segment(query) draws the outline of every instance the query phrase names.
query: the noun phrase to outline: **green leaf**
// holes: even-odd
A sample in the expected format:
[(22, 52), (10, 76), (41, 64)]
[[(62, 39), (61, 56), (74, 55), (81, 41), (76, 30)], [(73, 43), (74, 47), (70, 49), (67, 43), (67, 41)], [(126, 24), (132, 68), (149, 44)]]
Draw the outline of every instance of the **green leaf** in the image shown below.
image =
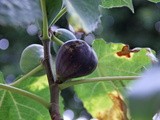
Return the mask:
[[(2, 120), (21, 120), (19, 119), (28, 120), (50, 120), (50, 117), (48, 109), (47, 109), (43, 106), (32, 99), (23, 96), (15, 93), (13, 93), (10, 91), (8, 91), (0, 89), (0, 115)], [(45, 100), (49, 102), (50, 99), (50, 95), (48, 86), (47, 77), (46, 76), (42, 76), (40, 77), (31, 77), (27, 79), (20, 84), (19, 83), (18, 88), (31, 92), (45, 99)], [(63, 110), (62, 111), (63, 106), (61, 106), (61, 114)], [(60, 101), (62, 101), (61, 99), (60, 97)]]
[[(130, 110), (131, 115), (133, 119), (138, 120), (151, 120), (155, 114), (159, 111), (160, 91), (160, 82), (159, 78), (160, 78), (159, 72), (160, 70), (159, 66), (154, 66), (144, 73), (141, 78), (136, 81), (133, 82), (130, 86), (131, 90), (127, 91), (126, 90), (126, 95), (128, 102)], [(157, 120), (159, 119), (154, 119)]]
[[(26, 120), (30, 119), (31, 120), (49, 120), (50, 118), (49, 114), (47, 109), (38, 103), (33, 100), (15, 93), (13, 93), (9, 91), (3, 90), (1, 88), (0, 92), (1, 96), (0, 101), (1, 104), (0, 109), (0, 115), (2, 120), (4, 119), (11, 120), (18, 120), (22, 119)], [(49, 94), (48, 89), (46, 89), (46, 79), (43, 78), (45, 77), (42, 77), (38, 79), (39, 81), (39, 83), (35, 86), (37, 79), (33, 78), (31, 78), (23, 84), (25, 85), (21, 84), (19, 87), (22, 89), (23, 89), (27, 90), (31, 92), (36, 92), (38, 96), (39, 95), (41, 94), (41, 96), (48, 100)], [(29, 81), (32, 83), (31, 85), (27, 84)], [(33, 81), (30, 81), (31, 79)], [(35, 87), (32, 87), (33, 86)], [(44, 92), (46, 93), (43, 93)]]
[(13, 0), (1, 0), (0, 3), (0, 24), (3, 25), (21, 26), (26, 26), (26, 24), (30, 24), (40, 19), (41, 19), (41, 13), (39, 4), (39, 0), (27, 1), (29, 0), (19, 0), (21, 1)]
[(52, 21), (59, 12), (61, 10), (62, 4), (62, 0), (47, 0), (46, 3), (47, 8), (46, 6), (47, 10), (48, 22), (49, 26), (50, 25)]
[(148, 0), (148, 1), (156, 3), (160, 2), (160, 0)]
[(102, 5), (101, 3), (102, 7), (107, 8), (120, 7), (125, 7), (123, 6), (128, 7), (134, 14), (134, 8), (132, 2), (132, 0), (102, 0)]
[[(117, 54), (117, 52), (121, 51), (124, 46), (124, 44), (118, 43), (120, 44), (112, 43), (107, 43), (103, 40), (102, 39), (98, 39), (94, 41), (93, 45), (92, 45), (98, 57), (98, 65), (96, 69), (91, 75), (85, 77), (91, 78), (95, 77), (114, 76), (136, 76), (146, 67), (151, 63), (150, 57), (146, 56), (147, 50), (142, 48), (139, 52), (131, 54), (131, 58), (128, 58), (124, 56), (120, 58)], [(112, 91), (115, 90), (120, 90), (124, 89), (123, 85), (125, 85), (129, 83), (130, 82), (126, 80), (122, 81), (124, 80), (120, 81), (116, 81), (114, 82), (110, 81), (93, 83), (83, 84), (75, 86), (75, 89), (79, 97), (84, 103), (84, 105), (91, 114), (95, 117), (96, 117), (98, 113), (105, 110), (110, 108), (112, 104), (107, 94)]]
[(65, 1), (68, 11), (73, 18), (75, 18), (74, 20), (78, 25), (78, 23), (83, 26), (81, 27), (85, 30), (84, 31), (88, 33), (89, 32), (94, 31), (97, 26), (98, 23), (100, 19), (99, 7), (98, 9), (100, 2), (100, 0), (86, 0), (88, 1), (84, 0), (65, 0)]
[(5, 83), (4, 80), (4, 78), (2, 72), (0, 72), (0, 83)]

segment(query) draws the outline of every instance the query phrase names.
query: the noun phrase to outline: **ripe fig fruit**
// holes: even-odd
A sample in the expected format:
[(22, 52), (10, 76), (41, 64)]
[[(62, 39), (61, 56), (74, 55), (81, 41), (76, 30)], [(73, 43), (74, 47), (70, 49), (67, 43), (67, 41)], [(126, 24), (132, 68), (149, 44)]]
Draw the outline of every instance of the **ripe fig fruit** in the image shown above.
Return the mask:
[[(76, 36), (70, 31), (66, 29), (60, 28), (56, 30), (55, 33), (55, 37), (56, 37), (62, 41), (65, 42), (69, 40), (76, 39)], [(57, 45), (56, 42), (53, 46), (55, 52), (57, 53), (60, 47), (60, 45)]]
[[(44, 53), (43, 46), (38, 44), (32, 44), (30, 45), (24, 49), (21, 55), (20, 62), (20, 67), (23, 72), (26, 73), (30, 72), (30, 71), (36, 67), (41, 64), (41, 61), (44, 57)], [(44, 74), (44, 70), (40, 71), (42, 72), (36, 74), (35, 76), (39, 76)]]
[(98, 61), (98, 59), (95, 52), (94, 51), (85, 41), (81, 40), (76, 40), (70, 40), (64, 43), (60, 48), (56, 57), (56, 76), (58, 81), (63, 82), (71, 78), (74, 78), (84, 76), (89, 74), (93, 72), (95, 69), (97, 65)]

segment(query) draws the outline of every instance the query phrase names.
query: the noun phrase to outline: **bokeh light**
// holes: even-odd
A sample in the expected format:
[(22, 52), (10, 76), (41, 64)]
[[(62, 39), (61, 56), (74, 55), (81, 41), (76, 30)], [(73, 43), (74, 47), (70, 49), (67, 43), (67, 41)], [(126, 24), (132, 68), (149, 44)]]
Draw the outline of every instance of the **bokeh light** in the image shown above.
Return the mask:
[(15, 79), (16, 77), (14, 76), (16, 75), (10, 74), (6, 76), (6, 83), (8, 83), (8, 84), (13, 82)]
[(90, 46), (95, 38), (94, 34), (89, 34), (86, 36), (85, 37), (84, 39)]
[(36, 25), (31, 24), (31, 26), (30, 24), (27, 28), (27, 33), (32, 36), (37, 34), (38, 33), (38, 29)]
[(0, 40), (0, 49), (2, 50), (6, 50), (9, 46), (9, 41), (6, 39), (4, 38)]
[(70, 109), (66, 110), (63, 114), (63, 119), (66, 120), (73, 120), (74, 116), (74, 112), (71, 110)]

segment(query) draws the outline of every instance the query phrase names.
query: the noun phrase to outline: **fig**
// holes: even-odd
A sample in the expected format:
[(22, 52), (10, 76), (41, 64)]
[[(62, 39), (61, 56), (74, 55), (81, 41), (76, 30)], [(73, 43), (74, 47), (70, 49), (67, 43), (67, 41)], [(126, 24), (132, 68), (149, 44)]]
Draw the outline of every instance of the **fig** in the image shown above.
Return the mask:
[(62, 82), (63, 82), (69, 79), (74, 78), (75, 78), (87, 75), (93, 72), (95, 69), (97, 65), (98, 61), (98, 59), (95, 52), (94, 51), (85, 41), (77, 39), (73, 40), (70, 40), (64, 43), (60, 48), (56, 57), (56, 73), (57, 81)]
[[(76, 39), (76, 36), (70, 31), (66, 29), (60, 28), (56, 30), (55, 33), (55, 37), (56, 37), (62, 41), (65, 42), (69, 40)], [(60, 45), (57, 45), (56, 42), (53, 46), (55, 52), (57, 53), (60, 47)]]
[[(30, 45), (24, 49), (21, 55), (20, 62), (20, 67), (23, 72), (26, 73), (30, 72), (30, 71), (36, 67), (41, 64), (41, 61), (44, 57), (44, 53), (43, 46), (38, 44), (32, 44)], [(44, 74), (44, 70), (41, 71), (34, 76), (39, 76)]]

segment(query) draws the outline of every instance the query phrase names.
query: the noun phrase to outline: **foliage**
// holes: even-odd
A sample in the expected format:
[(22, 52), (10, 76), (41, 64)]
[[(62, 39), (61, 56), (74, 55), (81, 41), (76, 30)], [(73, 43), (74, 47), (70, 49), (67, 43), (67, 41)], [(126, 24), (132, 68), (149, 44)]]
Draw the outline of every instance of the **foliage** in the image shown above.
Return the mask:
[[(14, 1), (16, 0), (8, 1), (2, 0), (0, 3), (0, 17), (1, 15), (0, 25), (7, 25), (15, 27), (19, 25), (25, 27), (25, 26), (38, 21), (40, 33), (40, 38), (44, 47), (44, 61), (38, 66), (24, 75), (20, 75), (13, 83), (7, 84), (3, 77), (3, 73), (0, 72), (0, 119), (15, 120), (23, 119), (25, 120), (29, 119), (34, 120), (48, 120), (56, 115), (56, 110), (54, 111), (54, 107), (60, 108), (61, 117), (66, 109), (65, 101), (59, 93), (59, 91), (70, 86), (75, 85), (74, 88), (75, 94), (79, 96), (74, 97), (84, 104), (80, 107), (86, 107), (86, 114), (88, 114), (95, 118), (102, 120), (107, 118), (109, 113), (113, 119), (118, 118), (121, 120), (129, 118), (142, 119), (151, 119), (159, 109), (159, 102), (154, 102), (154, 105), (150, 104), (152, 99), (159, 100), (159, 96), (157, 95), (157, 91), (152, 91), (156, 84), (152, 84), (152, 87), (149, 86), (139, 89), (138, 94), (132, 94), (142, 85), (151, 83), (150, 79), (154, 79), (149, 76), (147, 81), (146, 75), (140, 79), (139, 76), (140, 74), (157, 62), (157, 58), (154, 55), (154, 51), (152, 51), (148, 48), (140, 48), (130, 49), (128, 45), (120, 43), (107, 43), (102, 39), (98, 38), (93, 41), (92, 46), (98, 57), (98, 65), (95, 71), (90, 75), (66, 81), (60, 84), (56, 82), (55, 64), (54, 60), (55, 54), (50, 55), (50, 47), (48, 47), (46, 43), (51, 41), (51, 39), (54, 35), (54, 31), (51, 31), (51, 28), (67, 11), (73, 19), (77, 19), (81, 28), (80, 32), (89, 33), (95, 31), (100, 23), (100, 19), (102, 16), (101, 11), (101, 7), (106, 8), (127, 7), (134, 13), (133, 0), (87, 0), (89, 1), (81, 0), (82, 1), (74, 0), (65, 0), (63, 1), (49, 0), (45, 2), (45, 0), (27, 1)], [(46, 75), (37, 77), (32, 77), (43, 67), (46, 71), (47, 77)], [(150, 95), (147, 98), (139, 97), (145, 95), (145, 89), (154, 92)], [(138, 77), (140, 80), (133, 85), (129, 86), (130, 80)], [(64, 44), (61, 40), (53, 38), (54, 44)], [(159, 0), (147, 0), (155, 3), (160, 2)], [(128, 116), (127, 109), (129, 108), (131, 112), (130, 116)], [(55, 100), (58, 103), (49, 104)], [(116, 95), (112, 92), (116, 90)], [(133, 88), (131, 92), (129, 87)], [(140, 105), (136, 108), (133, 106)], [(49, 73), (53, 71), (53, 75)], [(51, 77), (53, 81), (49, 81)], [(142, 114), (139, 110), (143, 110)], [(154, 82), (158, 84), (160, 82)], [(68, 108), (74, 108), (69, 106)], [(53, 116), (52, 112), (55, 112)], [(136, 98), (138, 99), (131, 99)]]
[(106, 8), (120, 7), (126, 6), (127, 7), (130, 9), (131, 9), (131, 10), (134, 14), (134, 8), (133, 7), (132, 0), (107, 0), (109, 1), (105, 0), (102, 0), (102, 6)]
[[(82, 0), (83, 1), (75, 0), (66, 0), (66, 4), (69, 12), (71, 15), (71, 16), (75, 17), (82, 26), (84, 30), (88, 33), (96, 29), (98, 23), (100, 19), (100, 14), (98, 6), (99, 6), (100, 2), (99, 0), (88, 0), (86, 5), (86, 1)], [(87, 16), (89, 17), (86, 17)]]
[(156, 3), (160, 2), (160, 0), (148, 0), (155, 3)]
[(20, 26), (18, 25), (24, 26), (31, 23), (36, 21), (40, 19), (41, 18), (41, 14), (40, 9), (39, 2), (38, 0), (32, 1), (28, 1), (24, 0), (20, 1), (10, 0), (9, 1), (1, 0), (0, 3), (0, 14), (1, 18), (0, 23), (2, 25), (10, 25), (14, 26), (12, 25)]
[[(125, 44), (105, 43), (105, 41), (100, 39), (96, 39), (93, 44), (93, 48), (94, 48), (97, 54), (99, 61), (98, 66), (94, 73), (87, 77), (93, 78), (94, 77), (114, 76), (134, 76), (139, 75), (140, 72), (142, 72), (143, 68), (148, 66), (150, 63), (150, 57), (149, 59), (146, 55), (147, 51), (143, 49), (137, 53), (133, 53), (131, 58), (128, 58), (124, 56), (123, 57), (119, 57), (116, 53), (122, 49), (124, 45)], [(130, 82), (131, 81), (126, 81), (120, 80), (122, 81), (109, 81), (85, 84), (75, 86), (75, 89), (78, 95), (82, 100), (83, 101), (85, 106), (92, 115), (96, 117), (98, 113), (98, 112), (106, 110), (107, 106), (111, 106), (111, 102), (109, 98), (107, 96), (108, 93), (115, 90), (122, 91), (124, 88), (123, 83), (124, 85), (126, 84)], [(85, 92), (82, 90), (85, 89)]]

